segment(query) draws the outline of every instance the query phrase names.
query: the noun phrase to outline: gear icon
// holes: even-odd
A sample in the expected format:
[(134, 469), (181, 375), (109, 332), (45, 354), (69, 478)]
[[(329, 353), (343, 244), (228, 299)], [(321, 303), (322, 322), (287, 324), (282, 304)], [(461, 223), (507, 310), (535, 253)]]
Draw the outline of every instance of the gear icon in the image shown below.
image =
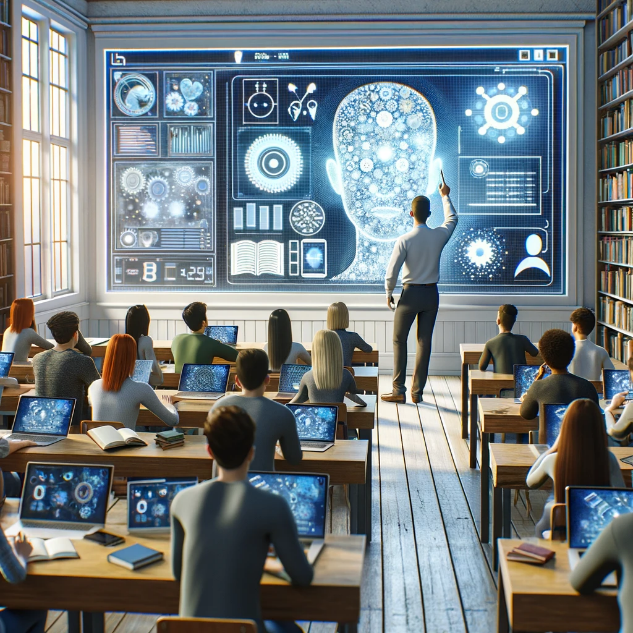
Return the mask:
[(318, 203), (308, 200), (304, 200), (294, 205), (291, 210), (289, 218), (291, 226), (299, 235), (310, 236), (317, 234), (323, 227), (325, 223), (325, 213), (322, 207)]
[(165, 99), (165, 102), (167, 109), (173, 112), (177, 112), (182, 109), (184, 104), (184, 100), (182, 96), (177, 92), (170, 92)]
[(167, 198), (170, 192), (169, 184), (166, 179), (160, 176), (157, 176), (150, 179), (147, 186), (148, 194), (152, 200), (159, 202)]
[(198, 104), (194, 101), (190, 101), (185, 104), (183, 109), (186, 115), (192, 117), (198, 114), (199, 108)]
[(131, 167), (125, 170), (121, 176), (121, 185), (124, 191), (130, 194), (134, 194), (138, 193), (144, 189), (146, 182), (145, 177), (139, 168)]
[(195, 188), (196, 192), (200, 195), (207, 195), (211, 193), (211, 183), (209, 178), (203, 176), (198, 178), (195, 182)]
[(175, 173), (175, 179), (178, 184), (183, 187), (188, 187), (192, 186), (195, 182), (195, 172), (193, 168), (189, 166), (184, 166), (177, 169)]
[(299, 145), (289, 137), (281, 134), (269, 134), (257, 138), (247, 150), (245, 158), (245, 169), (250, 182), (259, 189), (268, 193), (278, 193), (288, 191), (297, 183), (303, 172), (303, 161)]

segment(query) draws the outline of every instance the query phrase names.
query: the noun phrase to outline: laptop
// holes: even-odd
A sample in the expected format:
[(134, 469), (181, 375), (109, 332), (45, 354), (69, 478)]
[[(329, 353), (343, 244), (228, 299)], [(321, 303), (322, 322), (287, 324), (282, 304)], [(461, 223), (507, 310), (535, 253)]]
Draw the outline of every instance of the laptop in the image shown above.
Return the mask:
[(145, 383), (149, 383), (150, 378), (153, 365), (153, 360), (136, 360), (135, 365), (134, 371), (132, 377), (131, 377), (133, 381)]
[(8, 529), (6, 534), (13, 535), (23, 532), (26, 536), (44, 538), (65, 537), (73, 539), (81, 539), (85, 535), (103, 528), (105, 524), (114, 470), (113, 466), (101, 465), (28, 462), (27, 466), (19, 511), (19, 521)]
[(195, 399), (216, 400), (225, 395), (228, 384), (230, 372), (230, 364), (184, 364), (181, 372), (178, 391), (174, 396), (184, 399)]
[(302, 450), (309, 452), (323, 452), (334, 446), (336, 434), (338, 415), (338, 407), (334, 406), (314, 405), (292, 405), (288, 405), (295, 418), (298, 434)]
[(283, 398), (293, 398), (298, 392), (303, 375), (312, 369), (312, 366), (300, 364), (283, 364), (280, 371), (279, 390), (276, 397)]
[[(587, 549), (614, 518), (627, 513), (633, 512), (633, 489), (629, 488), (584, 487), (570, 486), (566, 488), (567, 538), (569, 549), (568, 553), (570, 566), (573, 571)], [(616, 576), (614, 572), (603, 580), (602, 586), (617, 586)]]
[(295, 520), (300, 540), (307, 549), (307, 555), (309, 562), (313, 564), (323, 548), (325, 535), (327, 502), (329, 485), (329, 475), (321, 474), (265, 472), (250, 472), (249, 477), (249, 483), (257, 488), (265, 489), (282, 496), (287, 500)]
[(543, 408), (544, 413), (545, 443), (547, 447), (551, 447), (559, 436), (564, 416), (567, 410), (569, 405), (565, 404), (545, 404)]
[(207, 336), (227, 345), (234, 346), (237, 344), (238, 328), (240, 326), (230, 325), (215, 325), (213, 326), (207, 326), (204, 331), (205, 336)]
[(197, 476), (188, 478), (169, 478), (128, 481), (127, 499), (128, 503), (128, 517), (127, 524), (129, 533), (149, 534), (170, 533), (170, 509), (172, 501), (181, 490), (197, 485), (198, 481)]
[(631, 383), (629, 370), (615, 370), (603, 369), (602, 376), (604, 392), (603, 397), (608, 405), (615, 395), (623, 392), (627, 393), (626, 400), (633, 400), (633, 388)]
[(47, 446), (65, 439), (68, 435), (76, 402), (75, 398), (62, 398), (27, 396), (20, 396), (11, 435), (5, 436), (17, 440), (27, 440), (35, 442), (39, 446)]
[[(520, 403), (522, 395), (525, 395), (532, 384), (535, 380), (541, 366), (535, 365), (513, 365), (514, 385), (514, 399), (516, 403)], [(551, 375), (551, 371), (548, 366), (545, 372), (545, 376)]]
[(10, 352), (0, 352), (0, 378), (8, 378), (9, 374), (13, 361), (14, 357), (14, 353)]

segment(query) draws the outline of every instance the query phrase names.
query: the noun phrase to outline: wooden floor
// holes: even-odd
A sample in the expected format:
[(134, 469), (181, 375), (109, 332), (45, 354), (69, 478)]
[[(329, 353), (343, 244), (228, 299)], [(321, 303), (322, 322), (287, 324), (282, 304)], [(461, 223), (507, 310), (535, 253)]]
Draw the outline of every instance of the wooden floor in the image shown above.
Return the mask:
[[(461, 633), (488, 633), (496, 627), (496, 575), (492, 572), (490, 545), (481, 546), (478, 536), (479, 498), (479, 471), (468, 468), (468, 443), (461, 438), (459, 377), (436, 377), (429, 378), (423, 405), (380, 403), (378, 426), (374, 433), (373, 462), (373, 540), (368, 547), (363, 584), (362, 611), (359, 630), (363, 633)], [(532, 514), (527, 517), (524, 492), (513, 511), (513, 532), (520, 536), (534, 536), (534, 517), (540, 518), (546, 493), (531, 492)], [(107, 631), (119, 633), (149, 633), (155, 631), (156, 616), (129, 614), (107, 614)], [(332, 532), (344, 532), (348, 524), (348, 508), (342, 487), (334, 491)], [(66, 618), (60, 612), (51, 612), (47, 629), (51, 633), (66, 633)], [(331, 633), (336, 627), (323, 623), (305, 623), (303, 628), (311, 633)], [(380, 376), (381, 394), (390, 391), (390, 377)]]

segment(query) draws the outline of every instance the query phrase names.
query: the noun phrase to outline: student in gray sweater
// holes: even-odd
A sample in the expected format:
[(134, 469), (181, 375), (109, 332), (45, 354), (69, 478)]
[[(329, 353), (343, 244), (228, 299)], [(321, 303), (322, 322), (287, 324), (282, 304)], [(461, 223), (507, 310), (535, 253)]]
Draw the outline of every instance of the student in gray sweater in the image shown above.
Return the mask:
[(237, 406), (217, 408), (209, 414), (204, 430), (208, 443), (208, 450), (218, 467), (218, 477), (182, 491), (175, 498), (171, 506), (172, 543), (171, 554), (173, 575), (180, 584), (180, 600), (179, 615), (185, 617), (252, 619), (257, 622), (259, 633), (271, 630), (300, 630), (295, 626), (264, 626), (260, 605), (260, 583), (270, 545), (274, 546), (276, 553), (293, 584), (306, 587), (312, 582), (313, 572), (299, 540), (296, 526), (290, 507), (284, 498), (252, 486), (246, 479), (254, 456), (255, 424), (249, 415)]
[(345, 367), (351, 367), (354, 349), (358, 349), (364, 352), (372, 352), (372, 347), (367, 343), (355, 332), (346, 331), (349, 326), (349, 312), (345, 303), (341, 302), (337, 302), (330, 305), (327, 312), (327, 328), (336, 332), (341, 342), (343, 351), (343, 363)]
[(2, 352), (14, 352), (14, 363), (23, 363), (28, 362), (31, 346), (35, 345), (45, 349), (51, 349), (54, 345), (37, 334), (34, 318), (35, 314), (35, 308), (32, 299), (26, 298), (20, 298), (13, 301), (11, 306), (10, 315), (10, 326), (4, 331), (2, 343)]
[(35, 376), (35, 396), (53, 397), (76, 398), (76, 404), (73, 416), (72, 425), (79, 425), (84, 418), (83, 406), (87, 390), (93, 382), (100, 378), (93, 359), (89, 356), (80, 353), (74, 349), (83, 338), (79, 330), (79, 317), (73, 312), (60, 312), (49, 319), (47, 325), (57, 344), (53, 349), (42, 352), (33, 357), (33, 368)]
[[(543, 409), (544, 404), (569, 404), (575, 400), (582, 398), (587, 398), (599, 405), (599, 400), (595, 387), (586, 379), (570, 374), (567, 368), (573, 357), (575, 348), (574, 339), (570, 334), (560, 329), (550, 329), (543, 334), (539, 342), (539, 349), (545, 363), (540, 369), (534, 382), (524, 396), (520, 411), (522, 417), (529, 420), (539, 417), (539, 441), (544, 442), (545, 433)], [(542, 380), (545, 373), (545, 366), (550, 367), (552, 374), (546, 380)]]
[(294, 416), (288, 408), (264, 396), (265, 390), (270, 381), (267, 353), (260, 349), (241, 350), (236, 361), (236, 383), (242, 390), (242, 395), (228, 395), (216, 402), (211, 410), (213, 411), (221, 407), (236, 406), (247, 412), (256, 423), (255, 445), (256, 451), (251, 466), (252, 470), (274, 471), (275, 445), (279, 442), (285, 460), (292, 464), (298, 464), (302, 459), (302, 452)]

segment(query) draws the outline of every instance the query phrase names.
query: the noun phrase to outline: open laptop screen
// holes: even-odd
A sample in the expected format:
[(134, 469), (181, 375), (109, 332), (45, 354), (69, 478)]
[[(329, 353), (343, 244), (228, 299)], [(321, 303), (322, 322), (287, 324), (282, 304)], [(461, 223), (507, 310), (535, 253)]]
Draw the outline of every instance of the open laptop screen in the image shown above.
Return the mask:
[(212, 393), (226, 393), (230, 370), (230, 365), (226, 364), (207, 364), (203, 365), (195, 364), (184, 364), (180, 378), (179, 387), (179, 391), (207, 392)]
[(230, 345), (237, 345), (238, 326), (230, 325), (216, 325), (214, 326), (206, 326), (204, 333), (205, 335), (225, 344)]
[[(515, 389), (515, 398), (521, 398), (528, 390), (535, 380), (541, 366), (535, 365), (514, 365), (513, 369)], [(546, 370), (546, 376), (551, 375), (551, 371), (548, 367)]]
[(172, 501), (180, 491), (197, 484), (197, 478), (179, 478), (177, 479), (158, 479), (128, 482), (128, 529), (170, 530), (170, 509)]
[(546, 435), (546, 444), (551, 447), (559, 436), (563, 419), (569, 405), (557, 404), (544, 404), (544, 420)]
[(135, 365), (134, 371), (132, 376), (132, 380), (138, 382), (149, 383), (153, 362), (152, 360), (136, 360)]
[(256, 487), (265, 489), (282, 496), (288, 501), (297, 526), (299, 538), (323, 538), (325, 534), (326, 507), (329, 479), (327, 475), (281, 473), (253, 472), (249, 474), (249, 482)]
[(106, 515), (113, 471), (113, 466), (84, 465), (80, 464), (61, 464), (29, 463), (27, 467), (20, 509), (20, 520), (75, 522), (79, 524), (105, 524)]
[(571, 486), (566, 489), (568, 544), (572, 548), (588, 548), (613, 519), (623, 514), (631, 513), (633, 509), (633, 489), (603, 488), (598, 487), (594, 488), (576, 487)]
[(19, 402), (12, 431), (16, 433), (29, 433), (56, 436), (67, 436), (76, 400), (69, 398), (58, 398), (21, 396)]
[(607, 370), (603, 370), (604, 392), (604, 396), (605, 400), (612, 400), (615, 395), (623, 392), (628, 394), (627, 399), (633, 398), (633, 395), (630, 393), (632, 389), (629, 370)]
[(9, 372), (14, 358), (14, 353), (10, 352), (0, 352), (0, 378), (5, 378), (9, 376)]
[(334, 406), (310, 405), (287, 405), (294, 415), (296, 422), (298, 434), (300, 440), (310, 440), (328, 442), (335, 441), (338, 412), (338, 408)]
[(283, 364), (280, 371), (279, 392), (288, 393), (297, 393), (303, 375), (312, 369), (311, 365), (293, 364)]

